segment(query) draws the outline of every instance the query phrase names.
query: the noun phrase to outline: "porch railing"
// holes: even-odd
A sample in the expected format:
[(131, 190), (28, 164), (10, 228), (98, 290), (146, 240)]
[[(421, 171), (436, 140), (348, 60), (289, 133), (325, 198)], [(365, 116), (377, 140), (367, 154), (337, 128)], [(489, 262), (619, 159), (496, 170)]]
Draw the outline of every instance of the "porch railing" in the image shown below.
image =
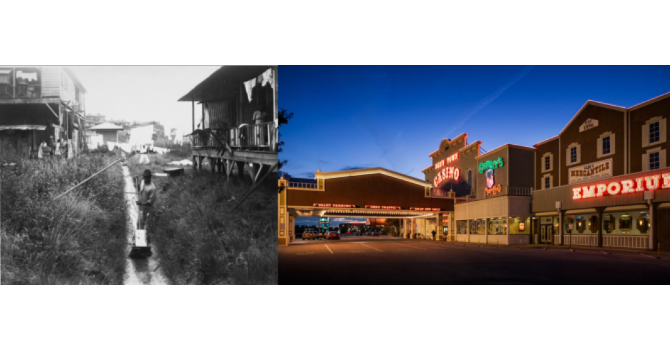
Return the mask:
[(18, 83), (14, 85), (7, 83), (0, 83), (0, 99), (36, 99), (41, 97), (41, 83)]
[(312, 183), (294, 182), (289, 182), (288, 184), (289, 188), (293, 188), (310, 189), (317, 189), (317, 183)]
[(275, 133), (274, 122), (267, 123), (248, 125), (238, 128), (231, 128), (227, 130), (213, 130), (206, 133), (200, 133), (191, 136), (194, 148), (207, 147), (218, 147), (220, 142), (226, 142), (231, 147), (247, 149), (249, 148), (264, 149), (272, 150), (276, 143), (274, 135)]

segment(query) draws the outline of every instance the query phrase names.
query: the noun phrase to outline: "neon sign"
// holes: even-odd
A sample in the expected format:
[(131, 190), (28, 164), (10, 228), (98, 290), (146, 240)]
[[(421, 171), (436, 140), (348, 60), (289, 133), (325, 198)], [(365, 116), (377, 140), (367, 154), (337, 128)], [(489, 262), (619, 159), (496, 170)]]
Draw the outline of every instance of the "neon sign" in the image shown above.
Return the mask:
[(342, 204), (338, 204), (318, 203), (314, 203), (313, 206), (316, 207), (323, 207), (342, 208), (356, 208), (356, 205)]
[(402, 207), (396, 206), (388, 206), (370, 205), (366, 205), (365, 208), (372, 209), (385, 209), (400, 210), (401, 208)]
[(670, 173), (659, 175), (655, 175), (636, 178), (633, 180), (624, 180), (607, 183), (601, 183), (589, 186), (573, 187), (573, 199), (578, 199), (600, 197), (607, 195), (617, 195), (621, 194), (643, 192), (648, 190), (653, 191), (659, 188), (665, 189), (670, 188)]
[(449, 164), (459, 159), (459, 153), (456, 153), (446, 158), (435, 164), (435, 169), (437, 170), (441, 168), (446, 164)]
[(487, 187), (485, 190), (487, 196), (491, 195), (489, 194), (495, 195), (501, 192), (501, 186), (499, 183), (497, 186), (493, 186), (493, 187), (489, 189)]
[(420, 211), (440, 211), (440, 208), (430, 208), (414, 207), (410, 207), (409, 210)]
[(479, 166), (479, 173), (483, 173), (485, 170), (492, 169), (496, 169), (503, 166), (504, 165), (503, 161), (501, 157), (497, 157), (499, 158), (496, 160), (489, 160), (485, 162), (480, 163)]
[(443, 182), (448, 179), (452, 179), (457, 180), (460, 178), (460, 170), (459, 168), (451, 167), (445, 167), (439, 172), (437, 174), (434, 180), (434, 186), (437, 188)]

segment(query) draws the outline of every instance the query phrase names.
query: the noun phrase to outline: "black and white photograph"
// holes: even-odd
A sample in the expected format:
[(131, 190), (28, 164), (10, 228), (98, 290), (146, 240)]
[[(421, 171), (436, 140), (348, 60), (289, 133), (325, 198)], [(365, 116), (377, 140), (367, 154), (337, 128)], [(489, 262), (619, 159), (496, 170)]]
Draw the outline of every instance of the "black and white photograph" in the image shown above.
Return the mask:
[(0, 66), (0, 149), (2, 217), (2, 284), (277, 284), (276, 179), (278, 168), (277, 66)]

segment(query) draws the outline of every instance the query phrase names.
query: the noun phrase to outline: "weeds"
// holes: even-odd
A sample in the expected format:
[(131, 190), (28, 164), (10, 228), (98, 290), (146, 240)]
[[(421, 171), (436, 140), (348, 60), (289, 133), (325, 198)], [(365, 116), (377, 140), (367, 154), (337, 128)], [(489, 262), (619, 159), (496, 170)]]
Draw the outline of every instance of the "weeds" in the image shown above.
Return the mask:
[[(157, 188), (156, 216), (148, 229), (152, 244), (156, 250), (160, 266), (171, 283), (181, 284), (278, 284), (277, 253), (277, 224), (276, 185), (270, 176), (232, 215), (229, 210), (252, 188), (251, 183), (233, 177), (227, 182), (225, 175), (210, 173), (209, 169), (198, 171), (187, 167), (185, 175), (172, 178), (158, 177), (153, 180)], [(138, 175), (148, 168), (154, 173), (160, 173), (169, 161), (186, 158), (168, 154), (164, 155), (150, 154), (151, 164), (145, 165), (137, 164), (138, 157), (132, 157), (127, 162), (132, 175)]]
[(96, 155), (84, 155), (69, 160), (52, 158), (29, 160), (9, 154), (0, 155), (4, 161), (16, 162), (15, 166), (3, 166), (0, 174), (2, 222), (1, 233), (2, 246), (1, 269), (2, 284), (122, 284), (125, 264), (125, 249), (127, 242), (125, 227), (125, 204), (123, 196), (123, 179), (120, 165), (115, 166), (102, 173), (69, 194), (55, 201), (51, 199), (87, 178), (114, 160), (110, 156)]

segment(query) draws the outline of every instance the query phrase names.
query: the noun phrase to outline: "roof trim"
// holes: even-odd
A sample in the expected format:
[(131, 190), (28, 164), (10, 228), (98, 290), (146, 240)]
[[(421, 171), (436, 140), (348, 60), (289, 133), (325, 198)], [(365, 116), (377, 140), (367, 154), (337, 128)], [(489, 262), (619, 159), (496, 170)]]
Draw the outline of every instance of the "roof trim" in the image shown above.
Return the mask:
[(429, 154), (429, 157), (433, 158), (435, 155), (439, 155), (444, 150), (444, 146), (445, 146), (447, 142), (450, 146), (454, 143), (461, 138), (465, 138), (465, 143), (467, 143), (467, 138), (468, 134), (467, 133), (463, 133), (453, 138), (455, 139), (447, 139), (445, 138), (442, 140), (438, 149)]
[(627, 109), (624, 107), (608, 104), (596, 101), (591, 100), (587, 100), (587, 101), (572, 118), (566, 125), (559, 133), (559, 137), (565, 131), (582, 112), (587, 106), (591, 105), (606, 108), (625, 112)]
[(539, 142), (535, 144), (534, 143), (534, 147), (538, 147), (536, 146), (547, 143), (558, 139), (559, 135), (557, 135), (555, 136), (550, 138)]
[(514, 148), (531, 151), (535, 152), (535, 148), (519, 145), (513, 144), (509, 144), (509, 143), (498, 147), (492, 150), (478, 156), (474, 159), (478, 159), (486, 156), (490, 154), (506, 148)]
[(670, 92), (664, 94), (651, 99), (630, 107), (629, 110), (630, 111), (644, 107), (648, 105), (670, 97)]
[(431, 183), (406, 175), (383, 168), (379, 167), (369, 168), (338, 171), (328, 172), (315, 172), (315, 179), (328, 179), (367, 175), (380, 174), (386, 175), (418, 185), (426, 187), (434, 187)]

